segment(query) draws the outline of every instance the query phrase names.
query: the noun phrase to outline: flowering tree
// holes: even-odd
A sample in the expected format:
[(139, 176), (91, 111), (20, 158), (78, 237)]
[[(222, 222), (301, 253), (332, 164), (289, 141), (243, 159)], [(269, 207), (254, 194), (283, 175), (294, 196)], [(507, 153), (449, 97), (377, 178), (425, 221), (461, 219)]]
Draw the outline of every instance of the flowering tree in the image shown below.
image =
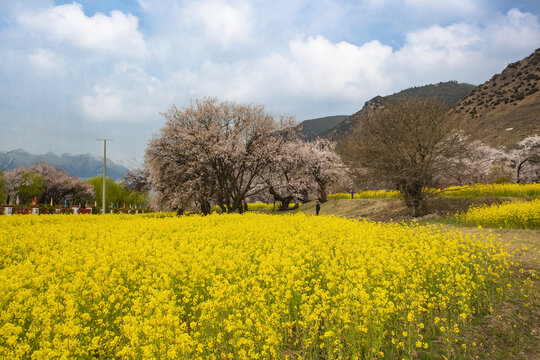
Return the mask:
[(297, 138), (293, 138), (289, 136), (279, 149), (277, 153), (261, 175), (273, 200), (281, 203), (280, 210), (286, 210), (292, 201), (305, 201), (315, 193), (321, 202), (326, 202), (327, 187), (344, 175), (344, 166), (339, 156), (334, 151), (334, 143), (327, 140), (321, 139), (310, 142), (305, 142)]
[(150, 186), (148, 182), (148, 173), (141, 169), (137, 169), (135, 170), (126, 172), (122, 178), (121, 183), (127, 190), (134, 192), (142, 193), (150, 191)]
[(315, 183), (310, 175), (308, 168), (309, 156), (309, 148), (307, 144), (297, 139), (292, 141), (285, 141), (281, 146), (279, 150), (265, 168), (261, 175), (266, 187), (274, 202), (280, 202), (280, 210), (287, 210), (290, 203), (307, 198), (310, 192), (314, 187)]
[(0, 203), (4, 203), (6, 200), (6, 193), (4, 183), (5, 185), (4, 171), (0, 169)]
[(280, 125), (287, 124), (291, 120), (282, 117), (279, 122), (264, 110), (264, 106), (240, 105), (229, 102), (219, 102), (214, 98), (207, 98), (190, 103), (189, 107), (180, 110), (173, 106), (164, 116), (167, 122), (158, 135), (153, 138), (146, 151), (145, 166), (152, 189), (162, 201), (163, 206), (179, 210), (196, 206), (205, 214), (209, 213), (212, 201), (217, 203), (224, 212), (242, 211), (242, 204), (246, 198), (254, 195), (262, 190), (259, 176), (277, 152), (283, 139), (279, 132)]
[(465, 183), (485, 183), (493, 181), (494, 176), (501, 175), (506, 172), (506, 165), (503, 164), (503, 160), (507, 154), (503, 149), (496, 149), (484, 144), (479, 141), (474, 141), (469, 143), (462, 159), (461, 160), (463, 165), (457, 168), (460, 170), (450, 176), (460, 184)]
[(529, 182), (536, 182), (540, 181), (540, 136), (536, 135), (524, 139), (518, 144), (518, 148), (512, 152), (512, 158), (511, 163), (515, 166), (516, 174), (516, 183)]
[(5, 173), (6, 187), (12, 204), (18, 194), (22, 203), (28, 203), (36, 196), (38, 203), (47, 203), (52, 199), (54, 203), (61, 203), (65, 201), (72, 202), (83, 202), (92, 199), (95, 194), (91, 185), (74, 176), (68, 174), (62, 170), (51, 166), (46, 162), (41, 162), (35, 165), (17, 168)]
[(502, 148), (496, 149), (477, 141), (472, 142), (468, 145), (466, 155), (462, 160), (462, 166), (459, 172), (455, 174), (454, 178), (460, 183), (464, 182), (483, 183), (492, 182), (502, 178), (510, 181), (512, 176), (517, 183), (540, 181), (540, 136), (535, 135), (524, 139), (518, 143), (516, 148), (510, 150)]
[(318, 198), (320, 202), (327, 202), (327, 189), (329, 185), (336, 182), (345, 175), (345, 167), (340, 157), (335, 150), (335, 143), (325, 139), (318, 139), (307, 144), (305, 154), (303, 157), (305, 159), (306, 171), (318, 186)]

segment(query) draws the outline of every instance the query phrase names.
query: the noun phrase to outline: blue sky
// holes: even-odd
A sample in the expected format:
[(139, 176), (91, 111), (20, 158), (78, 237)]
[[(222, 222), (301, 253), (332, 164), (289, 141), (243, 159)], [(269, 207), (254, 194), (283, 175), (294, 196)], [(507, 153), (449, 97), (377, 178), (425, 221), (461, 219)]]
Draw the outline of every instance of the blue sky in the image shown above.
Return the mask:
[(365, 101), (377, 95), (386, 95), (410, 87), (451, 80), (476, 84), (483, 83), (510, 63), (527, 56), (540, 46), (540, 1), (466, 0), (441, 1), (419, 0), (371, 0), (359, 1), (301, 0), (251, 1), (201, 0), (197, 1), (141, 0), (122, 1), (118, 0), (66, 1), (33, 0), (17, 1), (0, 0), (0, 151), (22, 148), (34, 153), (56, 152), (101, 154), (101, 146), (95, 138), (115, 138), (108, 147), (110, 157), (131, 165), (142, 162), (145, 147), (153, 134), (163, 126), (161, 114), (173, 104), (184, 108), (192, 99), (208, 96), (244, 103), (264, 104), (270, 113), (296, 116), (298, 121), (323, 116), (355, 113)]

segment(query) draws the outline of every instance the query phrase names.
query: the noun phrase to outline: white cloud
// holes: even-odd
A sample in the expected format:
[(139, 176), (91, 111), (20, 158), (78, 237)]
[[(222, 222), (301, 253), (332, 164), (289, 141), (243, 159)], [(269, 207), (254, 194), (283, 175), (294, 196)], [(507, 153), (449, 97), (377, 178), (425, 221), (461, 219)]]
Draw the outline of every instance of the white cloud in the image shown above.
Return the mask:
[(148, 121), (156, 118), (163, 107), (168, 105), (171, 94), (166, 87), (154, 77), (149, 75), (139, 66), (128, 63), (118, 63), (108, 78), (102, 80), (100, 84), (94, 85), (91, 94), (82, 95), (78, 101), (80, 112), (84, 118), (91, 121), (104, 122), (110, 121), (117, 122), (135, 122)]
[(406, 37), (406, 44), (395, 53), (395, 60), (402, 62), (402, 66), (409, 62), (413, 64), (418, 64), (421, 68), (430, 67), (436, 67), (440, 71), (442, 66), (448, 66), (465, 60), (463, 55), (472, 51), (476, 51), (482, 40), (481, 39), (480, 33), (476, 27), (463, 23), (459, 23), (446, 27), (436, 26), (409, 33)]
[[(0, 8), (0, 121), (4, 130), (0, 139), (5, 146), (18, 146), (13, 134), (22, 134), (29, 129), (45, 129), (61, 143), (82, 133), (90, 140), (89, 148), (95, 148), (94, 133), (119, 138), (119, 132), (129, 140), (122, 143), (125, 153), (142, 150), (147, 139), (163, 122), (159, 115), (173, 103), (183, 107), (193, 98), (211, 96), (240, 102), (265, 104), (270, 112), (295, 115), (300, 119), (358, 111), (365, 101), (376, 95), (385, 95), (409, 87), (449, 80), (455, 80), (477, 84), (485, 81), (508, 64), (521, 59), (540, 46), (539, 6), (530, 0), (520, 3), (521, 10), (510, 9), (508, 2), (481, 0), (434, 1), (428, 0), (373, 0), (351, 1), (317, 0), (277, 0), (270, 2), (242, 0), (140, 0), (136, 2), (76, 0), (87, 8), (76, 3), (56, 6), (53, 0), (4, 1)], [(51, 141), (43, 141), (45, 151), (50, 150)], [(76, 147), (83, 145), (79, 135)], [(101, 12), (89, 13), (90, 8)]]
[[(513, 10), (484, 26), (461, 22), (446, 26), (435, 26), (410, 32), (406, 36), (405, 45), (396, 50), (375, 40), (359, 45), (343, 41), (335, 43), (322, 36), (311, 37), (301, 36), (290, 41), (286, 51), (270, 53), (257, 58), (230, 62), (206, 60), (196, 69), (180, 69), (160, 81), (151, 77), (141, 68), (126, 64), (117, 65), (113, 75), (90, 95), (84, 98), (83, 107), (89, 118), (138, 120), (155, 119), (157, 113), (165, 110), (173, 102), (181, 106), (187, 104), (191, 98), (210, 96), (246, 103), (252, 102), (266, 104), (271, 111), (298, 114), (302, 117), (359, 111), (364, 101), (374, 96), (390, 94), (408, 87), (451, 80), (475, 83), (481, 83), (503, 68), (508, 62), (518, 60), (540, 45), (540, 33), (538, 19), (532, 15)], [(501, 27), (511, 36), (519, 35), (520, 41), (498, 42)], [(490, 49), (497, 46), (495, 53)]]
[(63, 59), (56, 54), (52, 51), (47, 49), (39, 48), (33, 53), (29, 55), (29, 60), (31, 64), (40, 76), (46, 76), (62, 74), (65, 65)]
[(224, 47), (228, 47), (232, 44), (249, 42), (251, 41), (252, 23), (253, 16), (249, 2), (245, 1), (237, 1), (233, 4), (223, 0), (205, 0), (189, 3), (182, 11), (182, 21), (194, 32), (201, 32), (206, 39), (216, 42)]
[[(333, 43), (321, 36), (316, 37), (298, 38), (290, 42), (288, 53), (284, 55), (274, 54), (243, 70), (246, 75), (243, 80), (256, 79), (261, 76), (266, 76), (265, 83), (276, 83), (267, 91), (263, 84), (252, 84), (251, 88), (260, 90), (268, 97), (272, 97), (274, 91), (283, 96), (300, 95), (315, 98), (327, 98), (342, 97), (348, 99), (357, 98), (365, 94), (365, 83), (376, 84), (384, 88), (388, 81), (387, 77), (380, 71), (379, 67), (392, 52), (391, 47), (382, 45), (379, 41), (374, 41), (358, 46), (345, 42)], [(247, 91), (243, 97), (250, 96)]]
[(505, 16), (499, 18), (488, 26), (485, 31), (487, 36), (485, 46), (491, 53), (498, 54), (512, 52), (521, 52), (530, 48), (535, 45), (540, 46), (540, 23), (538, 17), (530, 13), (524, 13), (516, 9), (510, 9)]
[[(487, 80), (494, 74), (501, 71), (508, 62), (518, 60), (540, 45), (540, 24), (537, 17), (529, 13), (523, 13), (515, 9), (509, 11), (505, 16), (501, 16), (489, 22), (486, 26), (482, 26), (465, 23), (458, 23), (445, 27), (435, 26), (410, 32), (406, 36), (406, 44), (394, 53), (385, 70), (393, 75), (396, 85), (408, 86), (440, 81), (453, 80), (475, 83), (481, 83)], [(413, 85), (410, 81), (417, 81)]]
[(119, 120), (125, 113), (123, 100), (122, 97), (114, 93), (111, 88), (102, 88), (96, 85), (93, 90), (93, 95), (91, 96), (86, 95), (82, 97), (81, 102), (82, 109), (87, 118), (96, 121), (100, 121)]
[(112, 11), (109, 16), (99, 13), (89, 17), (84, 14), (82, 5), (75, 3), (47, 8), (39, 12), (27, 12), (19, 15), (18, 20), (20, 24), (41, 34), (50, 40), (60, 43), (65, 43), (79, 48), (113, 54), (141, 57), (148, 55), (148, 50), (144, 38), (138, 30), (138, 20), (135, 16), (118, 11)]

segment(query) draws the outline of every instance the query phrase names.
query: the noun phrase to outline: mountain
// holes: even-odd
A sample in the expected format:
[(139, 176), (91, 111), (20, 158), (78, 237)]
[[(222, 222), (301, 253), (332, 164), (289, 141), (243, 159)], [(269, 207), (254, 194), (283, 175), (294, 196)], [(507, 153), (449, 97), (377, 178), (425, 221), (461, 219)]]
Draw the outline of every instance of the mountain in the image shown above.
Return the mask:
[(357, 122), (357, 118), (369, 112), (384, 108), (385, 103), (401, 100), (400, 99), (413, 97), (418, 98), (435, 98), (439, 101), (446, 103), (448, 107), (453, 107), (466, 97), (475, 89), (474, 85), (463, 83), (458, 83), (456, 80), (423, 86), (410, 88), (384, 97), (377, 96), (366, 102), (361, 110), (342, 121), (319, 136), (333, 140), (338, 140), (342, 138), (352, 130)]
[(324, 133), (344, 120), (350, 116), (346, 115), (337, 115), (335, 116), (331, 116), (313, 119), (306, 120), (300, 123), (295, 129), (301, 139), (308, 141), (312, 140)]
[(453, 113), (457, 121), (461, 121), (467, 125), (466, 130), (475, 138), (491, 146), (513, 146), (526, 137), (540, 133), (540, 72), (540, 49), (538, 49), (529, 56), (517, 62), (509, 64), (500, 74), (496, 74), (489, 80), (476, 88), (453, 109)]
[[(67, 154), (57, 155), (51, 152), (41, 155), (31, 154), (21, 149), (10, 151), (0, 152), (0, 168), (8, 171), (21, 166), (27, 166), (38, 163), (40, 161), (46, 161), (49, 165), (57, 167), (62, 169), (68, 173), (83, 179), (101, 175), (103, 174), (103, 157), (99, 158), (89, 154), (83, 154), (75, 155)], [(129, 169), (110, 160), (107, 160), (107, 176), (116, 179), (121, 178)]]

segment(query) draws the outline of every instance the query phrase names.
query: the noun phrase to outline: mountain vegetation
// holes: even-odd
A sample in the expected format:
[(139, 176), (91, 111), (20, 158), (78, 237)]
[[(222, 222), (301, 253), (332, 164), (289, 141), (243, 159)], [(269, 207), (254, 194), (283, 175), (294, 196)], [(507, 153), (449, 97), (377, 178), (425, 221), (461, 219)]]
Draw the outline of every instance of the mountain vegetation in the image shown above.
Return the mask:
[(459, 83), (456, 81), (450, 81), (418, 87), (413, 87), (388, 96), (377, 96), (366, 102), (361, 110), (340, 122), (340, 123), (318, 136), (335, 141), (342, 139), (347, 134), (351, 132), (356, 125), (359, 118), (367, 113), (379, 110), (384, 108), (387, 103), (395, 103), (408, 98), (426, 99), (433, 98), (449, 107), (456, 105), (461, 100), (467, 96), (476, 86), (464, 83)]
[(454, 117), (458, 121), (462, 120), (469, 124), (467, 131), (476, 139), (488, 145), (496, 147), (501, 146), (514, 147), (524, 138), (540, 133), (540, 66), (540, 49), (538, 49), (529, 56), (520, 61), (510, 64), (499, 74), (494, 75), (490, 80), (480, 85), (453, 108)]
[(306, 120), (297, 125), (295, 129), (300, 139), (307, 141), (313, 140), (333, 127), (337, 125), (344, 120), (350, 116), (348, 115), (338, 115), (332, 116), (325, 117)]

